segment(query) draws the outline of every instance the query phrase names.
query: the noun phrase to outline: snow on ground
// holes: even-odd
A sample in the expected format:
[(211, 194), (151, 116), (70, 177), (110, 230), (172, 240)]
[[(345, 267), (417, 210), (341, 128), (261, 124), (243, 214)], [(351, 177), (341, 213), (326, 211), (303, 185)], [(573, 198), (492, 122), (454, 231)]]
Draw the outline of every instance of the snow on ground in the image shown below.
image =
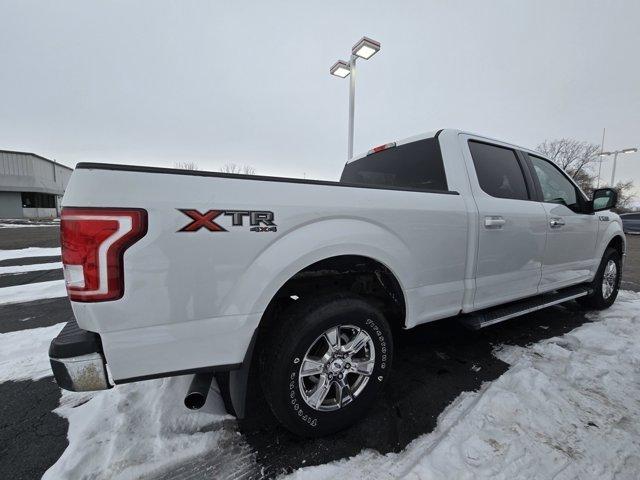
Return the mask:
[(221, 398), (217, 392), (211, 391), (206, 405), (197, 412), (187, 410), (183, 405), (183, 396), (187, 389), (191, 376), (160, 379), (121, 385), (111, 390), (89, 394), (64, 392), (57, 413), (68, 419), (70, 425), (68, 435), (69, 445), (61, 457), (44, 475), (42, 479), (129, 479), (152, 476), (185, 461), (210, 452), (226, 451), (230, 470), (235, 470), (232, 452), (221, 445), (227, 443), (229, 436), (237, 437), (234, 431), (223, 428), (232, 417), (225, 413)]
[(18, 274), (27, 272), (47, 270), (62, 269), (62, 262), (51, 262), (49, 263), (25, 265), (4, 266), (0, 266), (0, 275), (9, 274)]
[[(354, 479), (437, 479), (530, 478), (585, 479), (636, 478), (640, 468), (640, 294), (622, 291), (616, 304), (609, 310), (591, 316), (595, 323), (586, 324), (563, 336), (549, 339), (525, 348), (507, 346), (497, 350), (495, 355), (511, 364), (511, 368), (495, 381), (486, 383), (478, 392), (464, 392), (441, 415), (434, 431), (415, 440), (402, 453), (381, 455), (373, 451), (364, 451), (353, 458), (325, 465), (298, 470), (289, 477), (294, 480), (347, 478)], [(203, 455), (219, 457), (221, 467), (233, 472), (247, 456), (247, 448), (235, 434), (232, 423), (225, 414), (218, 393), (211, 392), (205, 411), (189, 412), (181, 404), (188, 380), (188, 376), (122, 385), (108, 391), (91, 394), (64, 393), (56, 412), (69, 420), (69, 446), (58, 462), (45, 474), (44, 479), (106, 478), (125, 479), (154, 477)], [(208, 471), (212, 479), (225, 477)]]
[(26, 302), (43, 299), (51, 298), (64, 297), (67, 293), (64, 280), (49, 281), (12, 286), (0, 288), (0, 305)]
[(29, 329), (0, 334), (0, 382), (24, 380), (37, 380), (52, 375), (48, 354), (49, 345), (52, 339), (58, 335), (65, 323), (61, 323), (49, 327)]
[(61, 256), (61, 251), (60, 247), (53, 247), (49, 248), (41, 247), (28, 247), (28, 248), (12, 250), (0, 250), (0, 261), (17, 258), (35, 257), (48, 256)]
[(339, 478), (362, 479), (485, 479), (613, 479), (636, 479), (640, 471), (640, 294), (624, 291), (610, 310), (590, 315), (594, 323), (586, 324), (563, 336), (549, 339), (527, 347), (505, 347), (495, 353), (498, 357), (511, 364), (511, 368), (496, 380), (485, 384), (478, 392), (464, 392), (440, 415), (437, 427), (434, 431), (415, 440), (401, 453), (384, 455), (368, 450), (350, 459), (325, 465), (301, 469), (291, 475), (290, 480), (319, 480)]

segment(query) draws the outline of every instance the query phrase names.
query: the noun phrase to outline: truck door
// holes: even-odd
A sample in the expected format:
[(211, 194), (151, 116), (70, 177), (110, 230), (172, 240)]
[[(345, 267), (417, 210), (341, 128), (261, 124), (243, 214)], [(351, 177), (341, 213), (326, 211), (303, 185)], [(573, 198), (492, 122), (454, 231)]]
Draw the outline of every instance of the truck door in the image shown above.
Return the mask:
[(547, 216), (547, 239), (543, 263), (540, 291), (544, 292), (587, 281), (597, 266), (600, 259), (595, 258), (598, 231), (599, 217), (589, 211), (587, 200), (578, 188), (563, 171), (550, 161), (528, 153), (535, 182), (540, 190), (540, 197)]
[(475, 309), (483, 308), (537, 294), (541, 275), (547, 228), (547, 216), (544, 208), (538, 200), (531, 174), (524, 157), (511, 146), (466, 135), (461, 135), (465, 161), (479, 217), (478, 228), (476, 270), (476, 287), (473, 305)]

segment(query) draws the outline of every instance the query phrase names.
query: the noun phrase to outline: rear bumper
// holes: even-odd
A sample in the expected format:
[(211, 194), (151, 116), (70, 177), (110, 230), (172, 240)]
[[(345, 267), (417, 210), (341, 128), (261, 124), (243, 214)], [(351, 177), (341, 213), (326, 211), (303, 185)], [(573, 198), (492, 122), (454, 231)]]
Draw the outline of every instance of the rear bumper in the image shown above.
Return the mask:
[(67, 324), (56, 338), (51, 342), (49, 354), (52, 370), (57, 383), (63, 389), (73, 391), (93, 391), (111, 388), (108, 378), (99, 335), (95, 333), (80, 329), (74, 319)]

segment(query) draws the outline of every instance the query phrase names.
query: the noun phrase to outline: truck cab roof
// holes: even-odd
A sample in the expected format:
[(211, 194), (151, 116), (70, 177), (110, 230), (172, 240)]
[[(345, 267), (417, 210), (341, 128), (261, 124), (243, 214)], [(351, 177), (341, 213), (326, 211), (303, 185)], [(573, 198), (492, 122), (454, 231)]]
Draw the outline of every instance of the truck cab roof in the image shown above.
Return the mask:
[[(519, 150), (538, 155), (542, 155), (534, 150), (484, 135), (464, 130), (449, 128), (444, 128), (442, 129), (429, 131), (394, 141), (395, 145), (397, 146), (421, 140), (438, 136), (444, 133), (451, 135), (469, 135), (489, 142), (511, 147)], [(363, 158), (370, 154), (370, 151), (359, 154), (350, 159), (347, 163)]]

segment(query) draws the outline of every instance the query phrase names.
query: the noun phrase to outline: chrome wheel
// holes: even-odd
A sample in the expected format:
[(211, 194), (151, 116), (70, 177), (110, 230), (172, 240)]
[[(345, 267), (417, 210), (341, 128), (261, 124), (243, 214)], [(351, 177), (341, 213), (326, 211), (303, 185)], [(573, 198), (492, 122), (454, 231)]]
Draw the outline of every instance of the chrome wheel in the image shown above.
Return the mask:
[(372, 338), (364, 329), (351, 325), (339, 326), (330, 328), (318, 337), (307, 351), (301, 363), (299, 373), (299, 388), (302, 398), (309, 407), (319, 411), (330, 411), (337, 410), (352, 402), (364, 390), (374, 369), (375, 363), (375, 350)]
[(614, 260), (610, 259), (607, 263), (603, 274), (602, 287), (602, 293), (603, 299), (607, 299), (611, 296), (615, 289), (617, 282), (617, 266)]

